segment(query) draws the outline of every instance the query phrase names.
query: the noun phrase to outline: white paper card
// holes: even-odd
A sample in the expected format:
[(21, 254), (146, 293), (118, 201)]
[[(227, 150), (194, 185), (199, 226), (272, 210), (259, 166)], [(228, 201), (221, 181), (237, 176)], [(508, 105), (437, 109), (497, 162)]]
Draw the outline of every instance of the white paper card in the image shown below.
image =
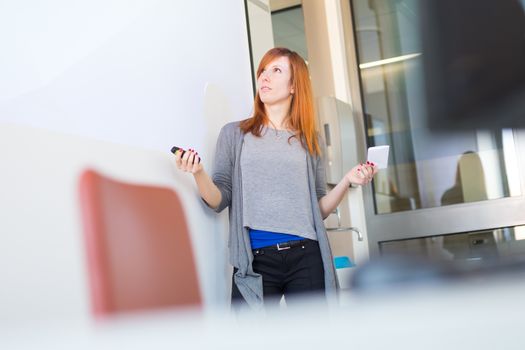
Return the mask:
[(377, 167), (379, 169), (383, 169), (387, 168), (388, 163), (389, 147), (388, 145), (385, 145), (381, 146), (377, 146), (368, 148), (368, 152), (367, 159), (370, 162), (374, 163)]

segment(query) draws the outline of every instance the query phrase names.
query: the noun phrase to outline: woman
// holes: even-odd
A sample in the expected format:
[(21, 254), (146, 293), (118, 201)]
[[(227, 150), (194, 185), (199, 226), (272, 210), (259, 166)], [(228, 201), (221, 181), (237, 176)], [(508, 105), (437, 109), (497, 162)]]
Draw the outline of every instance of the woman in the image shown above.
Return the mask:
[(332, 257), (323, 221), (338, 205), (351, 184), (363, 185), (369, 183), (377, 171), (373, 164), (357, 165), (347, 173), (335, 188), (326, 194), (325, 173), (321, 148), (322, 143), (316, 129), (311, 86), (305, 61), (296, 53), (284, 48), (275, 48), (268, 51), (261, 60), (257, 73), (258, 90), (255, 98), (253, 115), (249, 119), (225, 125), (220, 132), (217, 143), (213, 174), (211, 178), (206, 173), (194, 149), (175, 153), (177, 168), (192, 173), (201, 196), (208, 206), (219, 212), (229, 206), (230, 236), (229, 241), (230, 261), (234, 267), (232, 291), (232, 300), (244, 299), (251, 307), (258, 308), (264, 304), (277, 303), (284, 294), (289, 303), (289, 296), (309, 292), (324, 291), (328, 294), (335, 292), (336, 283)]

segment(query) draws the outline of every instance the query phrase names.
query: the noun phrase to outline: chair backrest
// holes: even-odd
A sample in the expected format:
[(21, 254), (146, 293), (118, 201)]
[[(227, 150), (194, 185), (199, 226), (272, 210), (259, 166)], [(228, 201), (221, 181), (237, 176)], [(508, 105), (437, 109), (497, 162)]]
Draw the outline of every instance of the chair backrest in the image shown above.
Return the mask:
[(93, 311), (96, 317), (122, 312), (180, 306), (201, 305), (201, 297), (189, 232), (182, 206), (177, 194), (172, 189), (144, 185), (130, 184), (110, 179), (92, 170), (87, 170), (81, 174), (79, 188), (86, 245)]

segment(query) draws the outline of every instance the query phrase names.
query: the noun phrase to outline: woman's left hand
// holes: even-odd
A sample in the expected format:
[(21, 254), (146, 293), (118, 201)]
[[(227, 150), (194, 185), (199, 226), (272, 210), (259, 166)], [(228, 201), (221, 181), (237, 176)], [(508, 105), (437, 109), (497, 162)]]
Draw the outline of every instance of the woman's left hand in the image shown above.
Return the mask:
[(374, 163), (368, 162), (365, 164), (360, 164), (351, 169), (345, 176), (345, 177), (349, 182), (351, 184), (361, 185), (365, 185), (372, 181), (373, 177), (378, 171), (377, 167)]

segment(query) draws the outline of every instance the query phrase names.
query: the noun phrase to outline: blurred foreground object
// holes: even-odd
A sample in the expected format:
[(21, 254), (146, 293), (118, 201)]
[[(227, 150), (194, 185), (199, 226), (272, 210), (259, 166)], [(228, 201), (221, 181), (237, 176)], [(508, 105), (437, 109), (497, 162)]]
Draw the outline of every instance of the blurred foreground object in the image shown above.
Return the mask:
[(182, 205), (177, 194), (172, 189), (143, 185), (129, 184), (110, 179), (92, 170), (87, 170), (81, 175), (79, 187), (82, 215), (86, 244), (92, 303), (95, 316), (106, 316), (114, 313), (181, 306), (200, 305), (201, 299), (193, 252), (187, 224)]
[(475, 282), (485, 281), (497, 284), (505, 280), (522, 280), (525, 275), (525, 259), (509, 261), (490, 261), (477, 265), (471, 265), (456, 261), (439, 261), (422, 257), (393, 255), (376, 258), (358, 267), (352, 277), (351, 285), (352, 291), (363, 294), (374, 293), (388, 293), (394, 290), (408, 290), (416, 287), (443, 290), (454, 285), (469, 285)]
[(519, 0), (426, 0), (421, 3), (421, 22), (428, 120), (429, 128), (436, 130), (446, 130), (486, 128), (525, 128), (525, 17), (523, 5)]

